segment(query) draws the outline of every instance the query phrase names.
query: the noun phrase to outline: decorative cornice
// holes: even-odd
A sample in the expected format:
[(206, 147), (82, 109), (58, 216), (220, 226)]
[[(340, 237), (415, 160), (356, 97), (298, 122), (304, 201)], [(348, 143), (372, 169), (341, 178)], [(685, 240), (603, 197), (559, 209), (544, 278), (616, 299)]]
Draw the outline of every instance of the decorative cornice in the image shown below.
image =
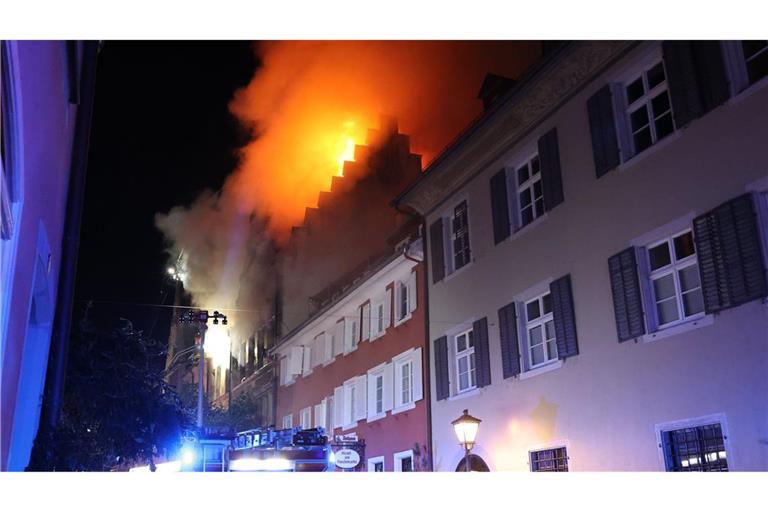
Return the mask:
[(483, 117), (439, 157), (412, 186), (401, 195), (397, 202), (414, 209), (424, 216), (439, 206), (440, 202), (451, 195), (517, 143), (566, 101), (590, 82), (609, 65), (639, 43), (632, 41), (585, 41), (571, 43), (523, 81), (512, 91), (499, 107)]

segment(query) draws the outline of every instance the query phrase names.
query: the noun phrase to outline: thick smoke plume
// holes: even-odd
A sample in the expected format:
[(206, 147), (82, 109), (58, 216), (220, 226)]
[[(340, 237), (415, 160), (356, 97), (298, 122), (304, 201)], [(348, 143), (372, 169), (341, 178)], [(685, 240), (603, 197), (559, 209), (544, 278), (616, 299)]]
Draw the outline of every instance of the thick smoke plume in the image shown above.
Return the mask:
[[(343, 159), (352, 159), (354, 144), (365, 144), (367, 129), (378, 127), (381, 114), (397, 118), (401, 132), (411, 135), (412, 150), (428, 162), (483, 109), (476, 95), (487, 71), (516, 78), (539, 54), (538, 43), (492, 41), (486, 42), (347, 42), (325, 41), (321, 42), (280, 42), (254, 45), (261, 64), (250, 83), (235, 93), (229, 109), (252, 134), (251, 142), (241, 149), (240, 162), (219, 193), (204, 192), (190, 207), (179, 207), (157, 217), (156, 224), (168, 240), (172, 257), (182, 254), (186, 267), (184, 284), (198, 306), (216, 309), (231, 307), (261, 311), (274, 295), (273, 241), (286, 242), (292, 226), (301, 224), (306, 206), (316, 206), (319, 191), (329, 189), (332, 177), (340, 174)], [(237, 314), (232, 326), (246, 335), (257, 319)]]

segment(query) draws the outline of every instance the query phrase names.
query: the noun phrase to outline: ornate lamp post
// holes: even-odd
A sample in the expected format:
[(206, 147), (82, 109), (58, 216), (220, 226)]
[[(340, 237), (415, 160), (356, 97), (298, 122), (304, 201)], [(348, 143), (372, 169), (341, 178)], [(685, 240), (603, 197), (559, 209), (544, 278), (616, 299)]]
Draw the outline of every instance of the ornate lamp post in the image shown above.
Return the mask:
[(465, 452), (465, 469), (468, 473), (470, 470), (470, 454), (476, 438), (477, 433), (481, 420), (469, 415), (466, 408), (463, 412), (462, 416), (452, 422), (460, 445), (464, 446)]

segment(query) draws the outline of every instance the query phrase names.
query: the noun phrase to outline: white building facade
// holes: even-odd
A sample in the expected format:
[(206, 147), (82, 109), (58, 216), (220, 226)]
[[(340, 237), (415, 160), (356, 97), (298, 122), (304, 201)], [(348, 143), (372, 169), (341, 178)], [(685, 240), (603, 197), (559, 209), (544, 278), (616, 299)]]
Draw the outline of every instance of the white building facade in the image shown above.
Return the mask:
[(464, 457), (450, 423), (465, 410), (482, 421), (474, 451), (492, 471), (605, 471), (768, 470), (768, 314), (766, 276), (768, 228), (768, 151), (764, 142), (768, 117), (767, 42), (601, 42), (573, 42), (558, 49), (524, 78), (428, 167), (422, 178), (401, 195), (397, 203), (421, 213), (427, 225), (431, 416), (434, 470), (455, 471)]

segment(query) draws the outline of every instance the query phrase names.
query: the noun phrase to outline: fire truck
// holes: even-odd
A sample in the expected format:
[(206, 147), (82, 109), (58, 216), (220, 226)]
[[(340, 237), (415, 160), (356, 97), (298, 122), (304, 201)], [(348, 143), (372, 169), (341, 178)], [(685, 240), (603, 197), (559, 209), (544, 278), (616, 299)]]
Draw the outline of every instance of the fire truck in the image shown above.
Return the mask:
[(329, 469), (331, 451), (324, 430), (320, 428), (306, 429), (296, 428), (277, 430), (270, 427), (254, 429), (238, 433), (232, 441), (227, 454), (227, 463), (228, 471), (283, 471), (310, 472), (325, 471)]

